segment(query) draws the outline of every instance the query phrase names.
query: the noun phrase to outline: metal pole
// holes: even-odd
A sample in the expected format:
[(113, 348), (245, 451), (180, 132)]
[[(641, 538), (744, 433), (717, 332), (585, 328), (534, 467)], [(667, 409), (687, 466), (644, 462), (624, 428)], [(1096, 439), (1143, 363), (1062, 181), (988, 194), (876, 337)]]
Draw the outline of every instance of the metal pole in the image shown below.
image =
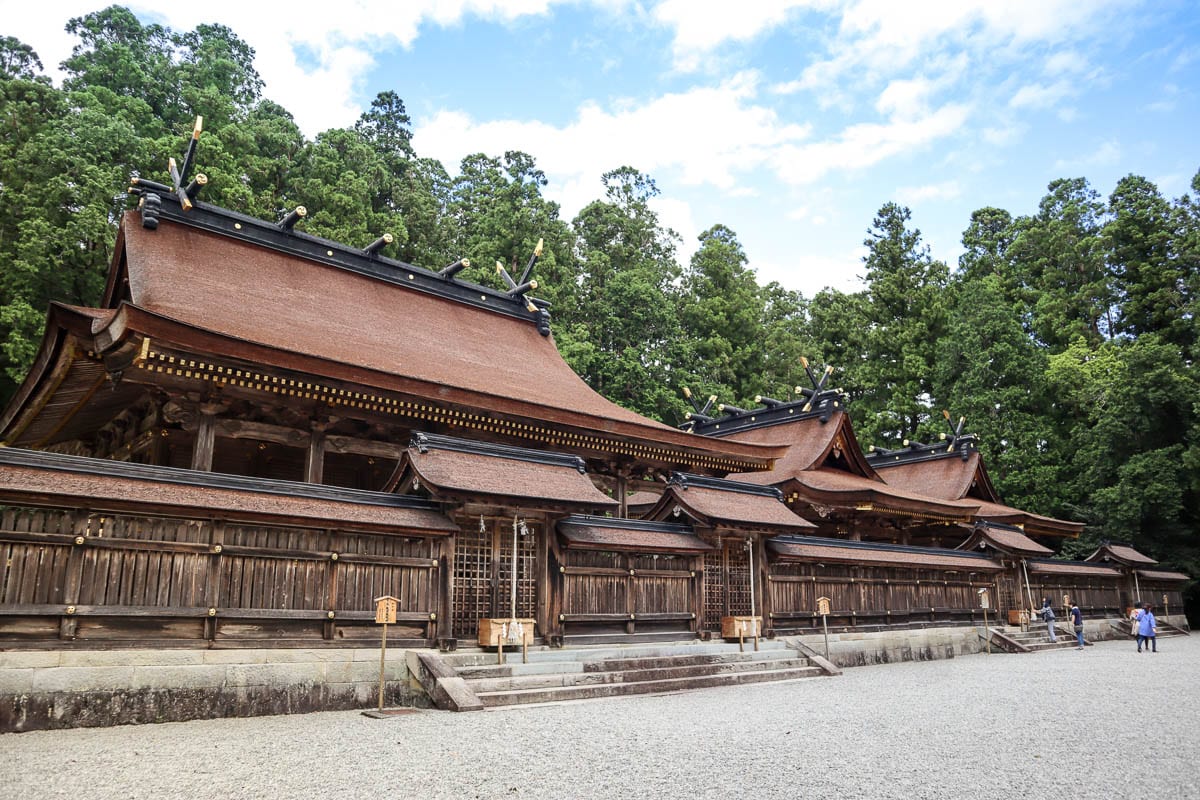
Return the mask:
[(1137, 597), (1135, 601), (1138, 606), (1142, 603), (1142, 600), (1140, 592), (1140, 586), (1138, 581), (1137, 572), (1135, 568), (1133, 571), (1133, 575), (1135, 582), (1135, 590)]
[(824, 634), (825, 654), (826, 659), (829, 661), (830, 655), (828, 639), (827, 616), (823, 614), (822, 618)]
[(383, 623), (382, 630), (380, 669), (378, 700), (378, 710), (382, 712), (384, 705), (385, 673), (386, 646), (387, 628), (387, 623)]

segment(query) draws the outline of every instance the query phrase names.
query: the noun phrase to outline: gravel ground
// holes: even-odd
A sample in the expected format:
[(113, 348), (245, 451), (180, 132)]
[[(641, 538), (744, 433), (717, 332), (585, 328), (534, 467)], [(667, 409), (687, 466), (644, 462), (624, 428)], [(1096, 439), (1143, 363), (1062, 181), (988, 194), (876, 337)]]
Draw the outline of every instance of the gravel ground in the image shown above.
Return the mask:
[(950, 660), (848, 669), (841, 677), (461, 714), (425, 710), (380, 721), (347, 712), (0, 735), (0, 797), (21, 798), (390, 798), (880, 798), (1200, 798), (1196, 765), (1200, 747), (1200, 636), (1164, 640), (1158, 654), (1136, 654), (1132, 642), (1102, 642), (1083, 651), (1064, 650), (1032, 655), (977, 655)]

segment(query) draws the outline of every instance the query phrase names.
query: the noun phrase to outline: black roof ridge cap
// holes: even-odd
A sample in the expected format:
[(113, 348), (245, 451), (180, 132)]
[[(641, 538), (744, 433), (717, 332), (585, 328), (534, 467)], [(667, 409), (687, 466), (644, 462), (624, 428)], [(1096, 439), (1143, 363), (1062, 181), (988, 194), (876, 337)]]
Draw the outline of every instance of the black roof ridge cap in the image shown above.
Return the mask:
[(698, 488), (709, 488), (724, 491), (729, 491), (753, 495), (771, 497), (783, 502), (783, 494), (781, 490), (772, 486), (762, 486), (741, 481), (722, 479), (677, 471), (672, 471), (666, 486), (678, 486), (685, 490), (691, 486)]
[(823, 404), (806, 412), (796, 412), (797, 407), (802, 409), (805, 400), (797, 400), (776, 406), (748, 409), (745, 413), (715, 418), (710, 422), (698, 422), (690, 429), (693, 433), (714, 438), (720, 438), (728, 434), (772, 426), (802, 420), (821, 417), (844, 409), (846, 404), (841, 404), (828, 411)]
[(1018, 526), (990, 520), (978, 520), (974, 522), (975, 527), (985, 527), (998, 528), (1018, 532), (1024, 535), (1028, 538), (1030, 535)]
[(651, 520), (608, 517), (595, 515), (571, 514), (558, 520), (557, 525), (571, 525), (612, 528), (624, 528), (638, 530), (689, 534), (694, 536), (694, 531), (689, 527), (682, 524)]
[(1045, 557), (1043, 558), (1031, 558), (1025, 559), (1031, 563), (1062, 564), (1066, 564), (1090, 567), (1105, 567), (1111, 569), (1117, 568), (1098, 562), (1093, 562), (1081, 560), (1067, 559), (1062, 559), (1051, 557)]
[(586, 462), (580, 457), (575, 455), (465, 439), (420, 431), (414, 431), (409, 446), (423, 452), (432, 449), (446, 450), (471, 454), (504, 458), (552, 466), (569, 467), (586, 475)]
[(431, 501), (405, 495), (267, 478), (254, 478), (224, 473), (207, 472), (175, 467), (147, 465), (18, 448), (0, 447), (0, 464), (46, 469), (51, 468), (85, 474), (221, 489), (365, 504), (441, 512), (440, 505)]
[[(896, 451), (864, 451), (864, 457), (875, 469), (921, 461), (951, 458), (962, 458), (964, 451), (959, 449), (934, 449), (925, 450), (915, 450), (906, 452)], [(979, 452), (978, 447), (966, 448), (967, 452)]]

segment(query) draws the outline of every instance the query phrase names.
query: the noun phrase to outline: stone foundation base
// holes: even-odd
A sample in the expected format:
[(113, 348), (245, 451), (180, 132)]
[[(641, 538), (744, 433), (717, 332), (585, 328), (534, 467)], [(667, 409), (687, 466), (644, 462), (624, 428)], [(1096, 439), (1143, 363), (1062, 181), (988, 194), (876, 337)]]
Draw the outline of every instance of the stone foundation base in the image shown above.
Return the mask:
[[(379, 650), (365, 649), (321, 649), (42, 651), (0, 652), (0, 732), (10, 732), (307, 712), (374, 707), (378, 699)], [(389, 650), (387, 654), (385, 700), (386, 705), (429, 705), (424, 693), (410, 684), (405, 650)]]

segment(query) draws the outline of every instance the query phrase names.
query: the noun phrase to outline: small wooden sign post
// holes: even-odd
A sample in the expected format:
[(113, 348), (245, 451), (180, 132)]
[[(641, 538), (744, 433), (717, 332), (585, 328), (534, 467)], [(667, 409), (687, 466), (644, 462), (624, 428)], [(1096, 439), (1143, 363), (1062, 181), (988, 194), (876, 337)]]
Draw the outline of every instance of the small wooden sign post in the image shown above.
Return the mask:
[(989, 593), (987, 587), (981, 587), (978, 591), (980, 606), (983, 611), (984, 629), (984, 633), (986, 652), (990, 655), (990, 632), (987, 617), (987, 611), (990, 604)]
[(1169, 615), (1169, 598), (1167, 594), (1162, 594), (1163, 612), (1163, 616), (1165, 620)]
[(824, 633), (825, 656), (828, 660), (830, 656), (828, 637), (827, 618), (831, 611), (831, 599), (823, 596), (817, 599), (817, 612), (822, 618), (823, 629)]
[(396, 623), (399, 599), (390, 595), (375, 598), (376, 607), (375, 622), (382, 625), (381, 651), (378, 699), (378, 710), (382, 712), (384, 704), (387, 625)]

